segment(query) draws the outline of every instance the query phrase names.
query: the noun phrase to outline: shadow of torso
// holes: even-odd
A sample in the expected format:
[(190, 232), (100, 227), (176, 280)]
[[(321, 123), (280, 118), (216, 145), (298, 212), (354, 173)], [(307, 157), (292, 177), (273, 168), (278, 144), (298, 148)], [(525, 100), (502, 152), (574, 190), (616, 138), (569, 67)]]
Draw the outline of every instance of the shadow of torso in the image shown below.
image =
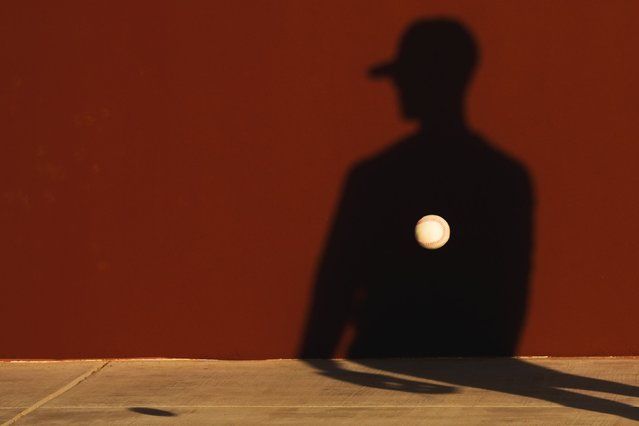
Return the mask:
[[(356, 332), (348, 353), (349, 357), (448, 356), (513, 355), (525, 310), (530, 262), (532, 214), (532, 189), (527, 174), (521, 165), (497, 151), (479, 137), (464, 131), (437, 137), (411, 136), (382, 153), (359, 164), (351, 170), (317, 277), (315, 297), (303, 350), (303, 357), (332, 357), (344, 324), (354, 322)], [(439, 250), (426, 250), (415, 240), (415, 224), (426, 214), (437, 214), (447, 220), (451, 229), (450, 241)]]

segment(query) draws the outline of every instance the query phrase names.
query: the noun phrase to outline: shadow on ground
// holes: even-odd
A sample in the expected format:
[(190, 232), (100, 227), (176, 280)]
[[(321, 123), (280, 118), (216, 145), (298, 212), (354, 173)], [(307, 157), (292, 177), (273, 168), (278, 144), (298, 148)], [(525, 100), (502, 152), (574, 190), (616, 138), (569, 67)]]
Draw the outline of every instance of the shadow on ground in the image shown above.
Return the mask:
[[(343, 368), (338, 361), (330, 360), (307, 360), (306, 362), (316, 368), (319, 374), (342, 381), (368, 387), (415, 393), (433, 394), (455, 392), (455, 386), (476, 388), (533, 398), (573, 408), (613, 415), (639, 421), (639, 407), (596, 396), (586, 395), (578, 391), (592, 391), (639, 398), (639, 387), (615, 382), (565, 373), (530, 363), (520, 359), (504, 358), (442, 359), (359, 359), (352, 362), (374, 369), (376, 373), (362, 373)], [(392, 374), (399, 374), (405, 376), (399, 379)], [(428, 383), (429, 380), (446, 383)]]
[(178, 415), (174, 413), (169, 411), (153, 408), (147, 407), (129, 407), (128, 410), (135, 413), (147, 415), (151, 416), (166, 417), (173, 417)]

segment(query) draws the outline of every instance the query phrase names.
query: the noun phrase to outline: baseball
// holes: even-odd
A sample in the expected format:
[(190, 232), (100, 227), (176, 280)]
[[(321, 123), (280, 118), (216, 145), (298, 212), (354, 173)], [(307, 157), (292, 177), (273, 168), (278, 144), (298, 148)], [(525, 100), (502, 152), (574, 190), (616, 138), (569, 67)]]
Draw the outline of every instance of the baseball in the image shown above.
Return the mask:
[(417, 223), (415, 229), (415, 235), (418, 242), (421, 246), (427, 249), (438, 249), (445, 245), (449, 239), (450, 235), (450, 228), (447, 222), (441, 217), (437, 215), (428, 215), (421, 218)]

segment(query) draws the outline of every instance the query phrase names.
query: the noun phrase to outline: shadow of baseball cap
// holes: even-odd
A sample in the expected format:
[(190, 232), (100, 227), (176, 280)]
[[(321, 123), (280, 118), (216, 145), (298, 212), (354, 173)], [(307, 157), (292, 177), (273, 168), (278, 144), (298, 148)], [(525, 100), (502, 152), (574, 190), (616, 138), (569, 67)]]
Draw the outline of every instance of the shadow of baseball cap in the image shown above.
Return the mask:
[(465, 83), (475, 67), (478, 57), (477, 47), (471, 34), (462, 24), (454, 20), (445, 18), (419, 20), (412, 24), (403, 35), (400, 41), (396, 57), (390, 61), (378, 64), (369, 69), (368, 73), (371, 78), (380, 78), (387, 77), (396, 78), (404, 75), (419, 76), (430, 76), (445, 75), (446, 79), (456, 78)]

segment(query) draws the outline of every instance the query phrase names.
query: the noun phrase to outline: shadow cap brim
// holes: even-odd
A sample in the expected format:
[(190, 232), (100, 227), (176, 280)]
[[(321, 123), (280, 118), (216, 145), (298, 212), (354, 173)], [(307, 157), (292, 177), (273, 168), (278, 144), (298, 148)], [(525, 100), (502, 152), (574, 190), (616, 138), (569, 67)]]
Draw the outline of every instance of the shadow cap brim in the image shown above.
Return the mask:
[(396, 74), (397, 66), (396, 62), (392, 61), (393, 62), (385, 62), (374, 66), (369, 69), (368, 72), (369, 77), (374, 78), (385, 78), (392, 77)]

